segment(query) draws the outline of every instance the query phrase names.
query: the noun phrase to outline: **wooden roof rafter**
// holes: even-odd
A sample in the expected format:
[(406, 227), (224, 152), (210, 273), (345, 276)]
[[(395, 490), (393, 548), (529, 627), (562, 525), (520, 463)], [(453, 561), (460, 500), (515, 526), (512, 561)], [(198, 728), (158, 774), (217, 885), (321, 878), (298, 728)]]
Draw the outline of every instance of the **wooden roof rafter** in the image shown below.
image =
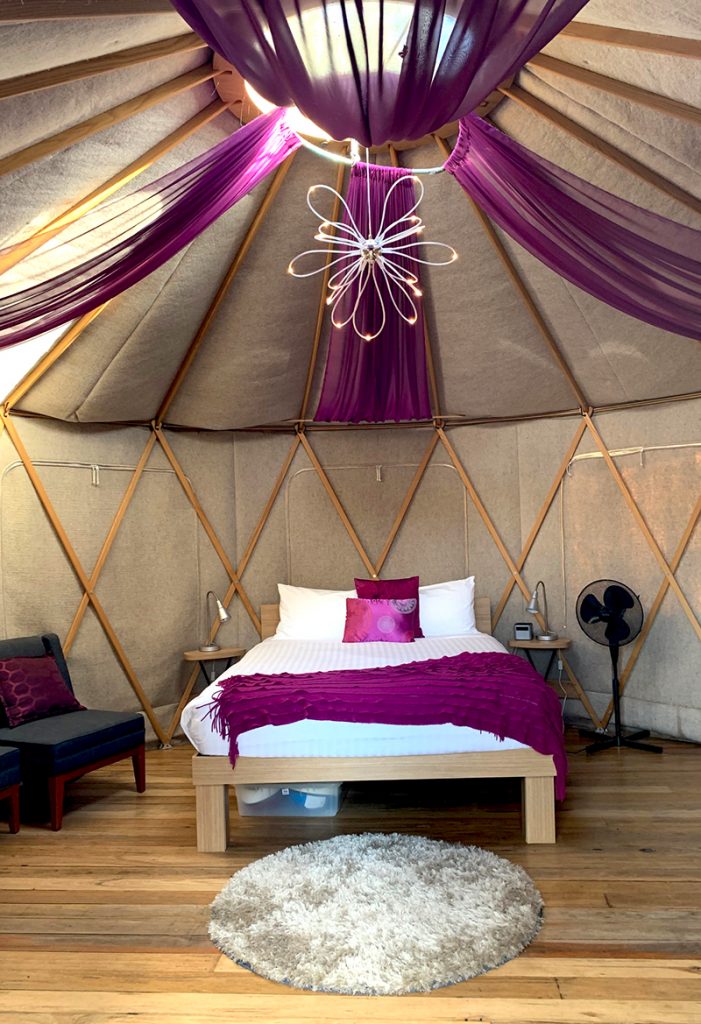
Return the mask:
[(613, 47), (630, 48), (641, 51), (694, 59), (701, 59), (701, 40), (684, 37), (678, 37), (615, 27), (590, 24), (574, 20), (562, 29), (559, 35), (569, 38)]
[(16, 171), (38, 160), (55, 154), (127, 119), (211, 79), (217, 74), (209, 64), (188, 72), (68, 128), (56, 134), (0, 159), (0, 175)]
[(103, 73), (119, 70), (166, 57), (198, 50), (208, 47), (193, 31), (166, 39), (112, 52), (98, 56), (51, 67), (38, 71), (0, 80), (0, 99), (14, 97), (82, 80)]
[(533, 67), (554, 73), (575, 82), (591, 86), (607, 93), (669, 115), (701, 125), (701, 110), (693, 105), (652, 92), (639, 86), (621, 81), (580, 66), (540, 53), (527, 62), (526, 67)]

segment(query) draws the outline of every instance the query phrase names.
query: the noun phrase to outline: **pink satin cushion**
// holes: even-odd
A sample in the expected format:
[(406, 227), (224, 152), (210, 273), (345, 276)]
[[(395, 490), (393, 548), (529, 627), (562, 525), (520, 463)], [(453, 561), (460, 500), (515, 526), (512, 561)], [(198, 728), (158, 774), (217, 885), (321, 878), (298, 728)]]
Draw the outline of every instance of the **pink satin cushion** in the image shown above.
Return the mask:
[(4, 709), (9, 727), (14, 727), (30, 721), (71, 711), (84, 710), (67, 685), (53, 655), (48, 654), (38, 657), (18, 657), (0, 660), (0, 703)]
[(415, 638), (423, 638), (420, 622), (419, 597), (419, 576), (389, 580), (369, 579), (355, 579), (354, 582), (358, 598), (377, 599), (416, 600), (416, 606), (412, 621)]
[(405, 643), (414, 641), (413, 619), (416, 611), (417, 602), (413, 599), (395, 600), (348, 598), (346, 602), (347, 611), (343, 642), (350, 643), (379, 641)]

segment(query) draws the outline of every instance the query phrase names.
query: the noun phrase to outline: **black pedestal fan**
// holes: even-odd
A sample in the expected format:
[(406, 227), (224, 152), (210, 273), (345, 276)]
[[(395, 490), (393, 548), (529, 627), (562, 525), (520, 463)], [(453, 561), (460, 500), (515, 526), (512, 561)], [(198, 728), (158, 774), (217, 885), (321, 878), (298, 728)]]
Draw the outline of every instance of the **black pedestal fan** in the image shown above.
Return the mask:
[(610, 580), (598, 580), (586, 585), (577, 599), (576, 611), (579, 624), (586, 635), (597, 643), (609, 648), (612, 666), (612, 680), (615, 732), (613, 736), (587, 732), (583, 734), (600, 736), (596, 741), (585, 748), (587, 753), (614, 747), (628, 747), (662, 754), (662, 747), (639, 742), (650, 735), (649, 730), (640, 730), (626, 736), (622, 733), (620, 714), (620, 689), (618, 675), (618, 662), (619, 648), (634, 641), (641, 630), (644, 616), (639, 599), (626, 585)]

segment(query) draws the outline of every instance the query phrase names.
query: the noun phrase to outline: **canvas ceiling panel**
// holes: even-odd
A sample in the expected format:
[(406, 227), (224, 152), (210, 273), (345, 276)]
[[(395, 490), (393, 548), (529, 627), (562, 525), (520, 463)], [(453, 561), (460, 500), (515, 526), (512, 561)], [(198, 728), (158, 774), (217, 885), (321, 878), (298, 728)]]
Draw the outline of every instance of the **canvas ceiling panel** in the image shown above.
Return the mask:
[[(505, 100), (499, 104), (489, 117), (495, 125), (534, 153), (587, 181), (645, 209), (684, 223), (692, 223), (694, 216), (691, 210), (664, 193), (658, 188), (605, 157), (595, 148), (582, 141), (513, 100)], [(533, 85), (547, 102), (554, 105), (561, 102), (562, 96), (531, 75), (528, 85)], [(582, 114), (582, 122), (593, 120), (592, 112), (587, 112), (577, 104), (570, 103), (571, 110)], [(640, 146), (639, 142), (631, 139), (631, 145)], [(624, 143), (619, 139), (623, 152), (626, 152)], [(585, 127), (596, 132), (588, 122)], [(640, 159), (640, 152), (633, 155)], [(605, 122), (599, 118), (600, 126)], [(622, 131), (614, 126), (616, 132)]]
[(696, 4), (692, 0), (675, 4), (660, 3), (655, 0), (589, 0), (586, 6), (576, 15), (575, 20), (587, 23), (638, 30), (648, 32), (696, 38), (701, 37), (701, 15)]
[[(525, 307), (466, 196), (452, 177), (445, 174), (427, 179), (425, 197), (420, 210), (426, 225), (426, 238), (452, 244), (460, 255), (457, 263), (444, 267), (423, 267), (429, 330), (440, 387), (442, 412), (472, 417), (527, 414), (571, 408), (576, 400)], [(413, 150), (406, 161), (414, 166), (432, 166), (440, 156), (436, 147)]]
[(215, 98), (214, 86), (207, 82), (173, 98), (52, 156), (0, 178), (0, 242), (7, 244), (29, 236), (170, 134)]
[(598, 405), (685, 393), (701, 389), (701, 348), (697, 341), (664, 331), (631, 317), (588, 294), (555, 273), (503, 233), (499, 231), (503, 242), (520, 274), (528, 283), (575, 377), (590, 403)]
[(3, 120), (3, 131), (0, 137), (0, 156), (15, 152), (82, 122), (208, 62), (210, 51), (201, 49), (66, 84), (0, 101), (0, 110)]
[(71, 19), (36, 21), (0, 26), (0, 51), (3, 55), (0, 71), (0, 80), (71, 63), (187, 33), (189, 28), (179, 15), (173, 13), (136, 17), (126, 17)]
[(689, 74), (689, 61), (674, 56), (621, 48), (604, 46), (560, 34), (544, 48), (543, 53), (576, 66), (649, 91), (655, 94), (699, 106), (701, 97), (701, 84), (696, 76)]
[[(701, 194), (701, 177), (698, 171), (698, 153), (701, 146), (701, 128), (697, 125), (611, 94), (580, 82), (575, 82), (544, 68), (534, 67), (522, 75), (520, 82), (532, 94), (539, 95), (544, 83), (548, 88), (549, 102), (573, 119), (594, 131), (600, 137), (616, 145), (646, 165), (693, 194)], [(695, 98), (692, 94), (687, 100), (693, 104)], [(697, 95), (701, 97), (701, 84)]]
[[(227, 429), (280, 421), (297, 416), (303, 392), (320, 290), (320, 278), (296, 279), (285, 273), (290, 259), (298, 252), (314, 245), (312, 239), (318, 223), (306, 206), (305, 197), (309, 184), (335, 182), (335, 165), (303, 151), (297, 154), (276, 198), (211, 325), (206, 338), (169, 413), (169, 421), (180, 425)], [(252, 212), (260, 205), (260, 200), (247, 197), (241, 202)]]
[[(239, 204), (212, 225), (168, 265), (168, 273), (153, 282), (150, 276), (142, 283), (144, 296), (147, 300), (142, 314), (124, 339), (122, 344), (75, 412), (79, 420), (104, 422), (123, 419), (150, 419), (154, 417), (198, 329), (204, 314), (214, 297), (226, 268), (231, 262), (247, 228), (252, 211), (251, 206)], [(116, 330), (111, 308), (86, 331), (85, 346), (96, 345), (96, 335)], [(130, 290), (114, 301), (130, 305)], [(260, 198), (262, 192), (257, 190), (252, 199)]]
[[(576, 125), (580, 125), (666, 179), (694, 194), (700, 186), (694, 158), (686, 142), (675, 143), (674, 139), (688, 136), (691, 144), (698, 134), (687, 124), (681, 132), (675, 119), (647, 110), (634, 113), (630, 104), (627, 115), (621, 114), (621, 125), (599, 111), (611, 111), (615, 99), (599, 100), (595, 110), (569, 97), (562, 89), (563, 78), (559, 78), (557, 89), (536, 75), (524, 70), (519, 77), (519, 86), (564, 115)], [(519, 142), (586, 180), (647, 209), (686, 224), (699, 226), (701, 218), (679, 201), (621, 166), (587, 144), (571, 137), (563, 128), (554, 125), (539, 115), (519, 106), (515, 119), (507, 121), (501, 105), (495, 111), (494, 120)], [(680, 158), (666, 154), (663, 147), (668, 144), (673, 153), (681, 149)], [(653, 134), (658, 125), (660, 134), (656, 141)], [(586, 88), (577, 84), (577, 95)], [(574, 145), (570, 149), (569, 138)]]

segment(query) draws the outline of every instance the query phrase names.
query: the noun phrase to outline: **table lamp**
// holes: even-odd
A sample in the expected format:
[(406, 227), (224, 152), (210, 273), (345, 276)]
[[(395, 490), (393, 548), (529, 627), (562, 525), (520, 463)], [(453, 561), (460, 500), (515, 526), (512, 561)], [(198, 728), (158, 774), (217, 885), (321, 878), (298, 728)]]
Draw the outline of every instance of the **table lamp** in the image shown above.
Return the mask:
[[(210, 590), (206, 594), (205, 617), (208, 617), (209, 601), (210, 595), (215, 599), (217, 613), (220, 623), (228, 622), (231, 617), (228, 612), (214, 592)], [(220, 646), (215, 641), (209, 641), (199, 646), (199, 651), (211, 653), (220, 650)]]
[(531, 599), (526, 609), (527, 613), (537, 616), (540, 611), (538, 600), (538, 588), (542, 586), (543, 598), (543, 615), (544, 631), (535, 639), (545, 642), (557, 640), (558, 635), (550, 630), (548, 620), (547, 600), (544, 582), (540, 579), (531, 595)]

